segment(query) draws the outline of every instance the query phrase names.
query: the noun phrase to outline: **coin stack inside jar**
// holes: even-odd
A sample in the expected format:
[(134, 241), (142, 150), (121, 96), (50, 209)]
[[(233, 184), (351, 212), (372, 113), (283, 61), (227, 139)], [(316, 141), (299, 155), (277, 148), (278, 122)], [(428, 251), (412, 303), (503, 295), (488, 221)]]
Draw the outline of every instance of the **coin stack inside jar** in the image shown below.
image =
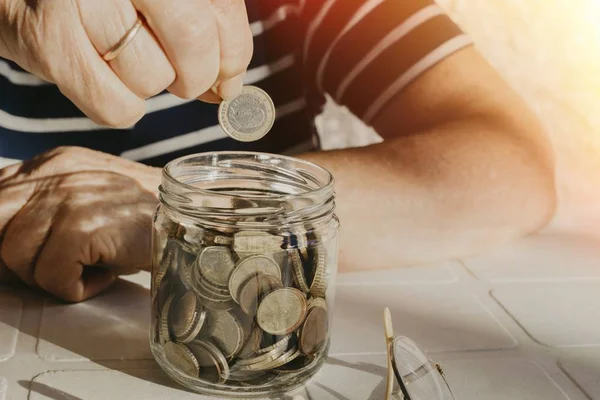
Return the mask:
[(161, 252), (155, 255), (153, 281), (156, 316), (156, 335), (165, 360), (180, 373), (209, 383), (245, 386), (260, 385), (276, 379), (290, 378), (318, 367), (322, 361), (328, 339), (327, 284), (327, 260), (326, 247), (310, 229), (283, 237), (260, 231), (239, 231), (235, 233), (212, 232), (193, 226), (173, 224)]

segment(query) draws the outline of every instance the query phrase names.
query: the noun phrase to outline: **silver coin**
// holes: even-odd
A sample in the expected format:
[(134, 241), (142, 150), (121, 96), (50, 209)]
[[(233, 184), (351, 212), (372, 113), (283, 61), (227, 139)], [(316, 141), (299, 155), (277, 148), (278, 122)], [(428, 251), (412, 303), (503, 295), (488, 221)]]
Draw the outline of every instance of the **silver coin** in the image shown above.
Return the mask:
[(240, 288), (239, 295), (239, 303), (242, 310), (247, 315), (251, 317), (255, 316), (257, 311), (258, 305), (262, 298), (272, 291), (283, 288), (283, 285), (280, 279), (272, 275), (266, 274), (254, 274), (247, 278)]
[(328, 338), (328, 315), (326, 309), (318, 306), (314, 306), (309, 311), (298, 333), (298, 345), (301, 351), (306, 355), (312, 355), (320, 351), (326, 343)]
[(171, 327), (174, 334), (178, 341), (185, 343), (189, 342), (197, 336), (204, 323), (206, 317), (206, 313), (199, 301), (197, 296), (194, 292), (190, 291), (185, 294), (172, 306), (172, 310), (170, 311)]
[(256, 353), (256, 355), (259, 355), (263, 354), (268, 353), (276, 349), (282, 349), (282, 353), (288, 346), (293, 337), (292, 335), (287, 335), (275, 343), (259, 350)]
[(239, 304), (239, 294), (240, 288), (244, 281), (254, 274), (258, 273), (272, 275), (281, 280), (281, 270), (278, 264), (270, 257), (263, 255), (253, 255), (240, 260), (237, 264), (231, 275), (229, 282), (229, 288), (231, 295), (235, 301)]
[(215, 301), (222, 301), (224, 302), (232, 300), (229, 290), (220, 289), (219, 287), (214, 286), (207, 281), (200, 277), (194, 280), (194, 286), (197, 291), (201, 292), (211, 299)]
[(262, 330), (256, 325), (254, 325), (248, 338), (243, 346), (237, 355), (238, 358), (246, 358), (251, 356), (255, 354), (260, 348), (261, 341), (262, 337)]
[(190, 265), (196, 260), (197, 256), (202, 249), (203, 247), (204, 246), (191, 244), (180, 238), (179, 245), (182, 251), (186, 252), (188, 255), (192, 255), (192, 262), (186, 262), (186, 265)]
[(195, 355), (201, 368), (200, 374), (200, 378), (210, 381), (213, 376), (210, 372), (210, 368), (214, 368), (216, 370), (217, 380), (220, 384), (228, 379), (230, 371), (226, 358), (224, 356), (214, 344), (208, 341), (196, 339), (189, 344), (189, 348)]
[(261, 231), (239, 231), (234, 236), (233, 250), (237, 253), (247, 253), (258, 254), (281, 251), (283, 242), (283, 238)]
[(174, 272), (177, 268), (177, 260), (179, 247), (174, 239), (168, 238), (166, 241), (165, 246), (163, 250), (162, 256), (158, 263), (158, 265), (154, 267), (154, 270), (157, 270), (155, 274), (154, 284), (156, 288), (160, 287), (160, 283), (169, 270), (171, 268)]
[(307, 310), (309, 311), (314, 307), (320, 307), (326, 310), (327, 310), (327, 303), (325, 299), (320, 297), (314, 297), (309, 300), (308, 299)]
[(225, 311), (230, 310), (236, 306), (236, 304), (232, 298), (228, 300), (224, 299), (215, 299), (214, 296), (207, 293), (203, 291), (199, 291), (194, 287), (193, 289), (200, 299), (203, 306), (212, 311)]
[(314, 274), (313, 279), (310, 286), (310, 292), (313, 296), (318, 297), (325, 297), (327, 288), (327, 283), (326, 252), (324, 247), (321, 246), (314, 249)]
[(201, 246), (206, 244), (203, 237), (204, 235), (204, 231), (203, 229), (193, 225), (181, 224), (179, 228), (178, 235), (182, 242), (183, 242), (192, 249), (196, 252), (199, 248)]
[(284, 288), (272, 292), (263, 299), (259, 306), (256, 318), (259, 325), (265, 332), (275, 335), (285, 335), (290, 333), (297, 329), (303, 322), (306, 314), (307, 304), (305, 294), (294, 288)]
[(254, 86), (247, 85), (244, 86), (240, 95), (231, 100), (225, 100), (220, 103), (218, 113), (218, 119), (221, 126), (227, 135), (236, 140), (244, 142), (250, 142), (258, 140), (265, 136), (271, 129), (275, 120), (276, 111), (273, 102), (267, 93), (261, 89)]
[(241, 359), (236, 362), (236, 366), (242, 366), (259, 363), (268, 359), (273, 360), (277, 358), (283, 354), (287, 349), (291, 347), (290, 342), (292, 335), (288, 335), (274, 344), (266, 348), (258, 350), (252, 357)]
[(160, 317), (160, 324), (159, 335), (160, 343), (163, 344), (170, 340), (169, 315), (171, 305), (174, 300), (175, 296), (171, 294), (163, 306)]
[(185, 345), (172, 342), (168, 342), (164, 344), (163, 349), (165, 357), (170, 364), (180, 372), (193, 377), (197, 377), (200, 371), (200, 367), (198, 361), (192, 352)]
[(204, 277), (198, 268), (193, 268), (191, 276), (193, 286), (196, 292), (200, 292), (204, 294), (210, 298), (216, 301), (227, 301), (232, 300), (230, 293), (228, 288), (223, 288), (220, 286), (215, 285), (204, 278)]
[(276, 251), (255, 252), (241, 251), (234, 251), (240, 259), (248, 257), (252, 255), (258, 255), (262, 254), (271, 257), (281, 268), (285, 268), (284, 264), (285, 260), (288, 255), (286, 250), (280, 250)]
[(219, 288), (210, 285), (207, 281), (203, 280), (198, 272), (199, 279), (193, 279), (194, 283), (192, 289), (199, 297), (203, 306), (210, 310), (231, 310), (236, 304), (230, 295), (221, 293)]
[(257, 371), (277, 368), (291, 361), (301, 355), (300, 351), (296, 347), (292, 347), (292, 348), (279, 355), (276, 357), (269, 357), (261, 361), (252, 364), (248, 364), (242, 365), (236, 364), (236, 368), (239, 368), (240, 371)]
[(210, 311), (205, 328), (200, 333), (200, 338), (208, 339), (217, 346), (217, 347), (226, 358), (233, 358), (240, 350), (244, 343), (245, 335), (241, 324), (235, 316), (229, 312), (225, 311)]
[(252, 357), (238, 360), (235, 364), (234, 369), (247, 370), (248, 366), (267, 363), (277, 359), (283, 354), (285, 353), (289, 346), (280, 347), (274, 348), (269, 352)]
[(289, 253), (290, 261), (292, 267), (292, 271), (295, 283), (303, 292), (307, 293), (311, 290), (306, 281), (303, 264), (298, 250), (294, 249)]
[(263, 366), (263, 370), (266, 369), (274, 369), (282, 366), (294, 360), (300, 356), (301, 352), (296, 348), (292, 348), (277, 359), (268, 364)]
[(186, 289), (191, 291), (194, 287), (192, 276), (191, 272), (192, 272), (191, 266), (188, 266), (184, 264), (180, 265), (177, 271), (178, 274), (181, 282)]
[(214, 239), (214, 243), (220, 245), (231, 245), (233, 242), (233, 238), (229, 237), (230, 236), (217, 235)]
[(235, 266), (235, 262), (230, 250), (226, 247), (220, 246), (214, 246), (210, 247), (204, 248), (198, 257), (197, 265), (203, 277), (212, 284), (226, 288), (228, 285), (230, 275)]

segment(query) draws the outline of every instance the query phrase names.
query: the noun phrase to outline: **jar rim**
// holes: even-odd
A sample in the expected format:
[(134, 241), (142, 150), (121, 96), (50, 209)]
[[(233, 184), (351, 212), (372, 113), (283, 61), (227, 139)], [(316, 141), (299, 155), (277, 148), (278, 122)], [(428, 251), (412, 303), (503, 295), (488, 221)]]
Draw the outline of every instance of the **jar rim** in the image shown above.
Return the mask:
[(287, 200), (302, 197), (308, 195), (318, 195), (332, 191), (335, 181), (332, 173), (323, 167), (315, 163), (295, 157), (266, 152), (244, 151), (211, 151), (191, 154), (174, 159), (167, 163), (163, 168), (163, 177), (172, 183), (178, 185), (182, 185), (185, 189), (198, 194), (223, 197), (244, 199), (251, 200), (261, 198), (257, 196), (245, 195), (229, 193), (224, 193), (210, 189), (203, 189), (185, 182), (176, 178), (171, 171), (176, 164), (192, 159), (199, 159), (204, 157), (227, 156), (262, 156), (284, 160), (305, 166), (321, 173), (326, 177), (326, 182), (315, 189), (308, 190), (303, 193), (293, 193), (273, 195), (272, 200)]

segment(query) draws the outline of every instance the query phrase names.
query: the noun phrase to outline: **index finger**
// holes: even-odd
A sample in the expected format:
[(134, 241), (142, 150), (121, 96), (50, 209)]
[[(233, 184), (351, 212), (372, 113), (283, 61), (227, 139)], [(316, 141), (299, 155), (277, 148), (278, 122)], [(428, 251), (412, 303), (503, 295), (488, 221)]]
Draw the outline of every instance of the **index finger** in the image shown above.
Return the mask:
[(213, 86), (217, 78), (219, 70), (219, 39), (215, 19), (210, 7), (208, 0), (186, 0), (168, 1), (146, 0), (133, 0), (134, 5), (144, 16), (175, 69), (177, 74), (175, 81), (169, 88), (172, 93), (183, 98), (196, 98), (205, 92)]

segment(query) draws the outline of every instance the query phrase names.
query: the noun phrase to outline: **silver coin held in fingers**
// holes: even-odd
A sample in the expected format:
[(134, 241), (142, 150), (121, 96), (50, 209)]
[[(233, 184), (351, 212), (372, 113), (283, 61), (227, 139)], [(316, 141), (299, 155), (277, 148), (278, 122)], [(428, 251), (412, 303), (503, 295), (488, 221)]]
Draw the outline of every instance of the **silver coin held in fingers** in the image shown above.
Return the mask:
[(267, 134), (272, 127), (275, 120), (275, 107), (271, 98), (266, 92), (259, 88), (254, 86), (247, 85), (242, 88), (242, 93), (234, 99), (222, 101), (219, 106), (218, 117), (220, 125), (227, 135), (238, 141), (245, 142), (251, 142), (259, 140)]

